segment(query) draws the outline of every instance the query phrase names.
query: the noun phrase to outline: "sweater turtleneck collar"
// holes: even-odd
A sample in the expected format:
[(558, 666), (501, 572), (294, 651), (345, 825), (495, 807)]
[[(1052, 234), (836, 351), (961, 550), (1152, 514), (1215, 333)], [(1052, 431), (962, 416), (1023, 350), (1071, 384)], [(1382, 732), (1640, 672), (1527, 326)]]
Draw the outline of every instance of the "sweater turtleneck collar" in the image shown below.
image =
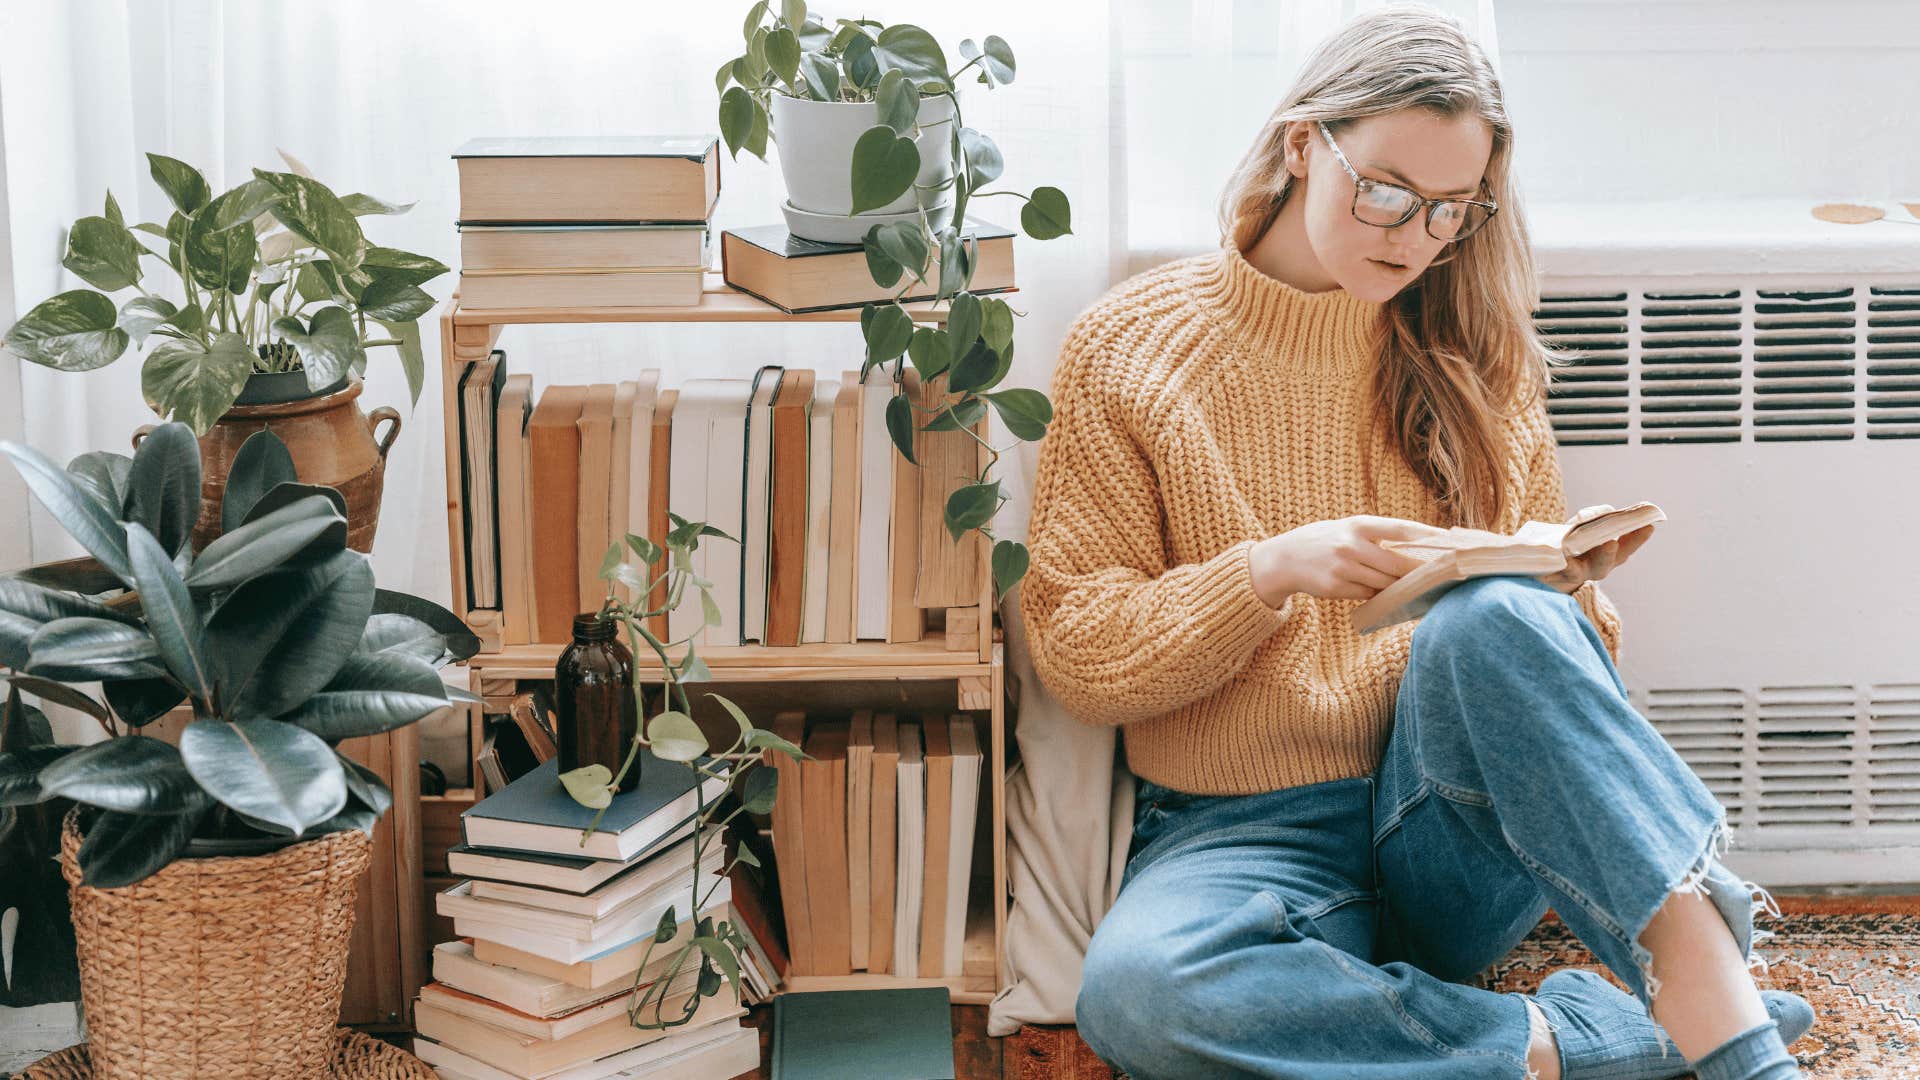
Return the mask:
[(1349, 377), (1371, 370), (1376, 360), (1370, 348), (1375, 328), (1384, 311), (1385, 302), (1361, 300), (1340, 287), (1321, 292), (1304, 292), (1253, 267), (1229, 236), (1223, 239), (1218, 253), (1200, 262), (1198, 299), (1233, 329), (1257, 356), (1271, 357), (1286, 371), (1325, 377)]

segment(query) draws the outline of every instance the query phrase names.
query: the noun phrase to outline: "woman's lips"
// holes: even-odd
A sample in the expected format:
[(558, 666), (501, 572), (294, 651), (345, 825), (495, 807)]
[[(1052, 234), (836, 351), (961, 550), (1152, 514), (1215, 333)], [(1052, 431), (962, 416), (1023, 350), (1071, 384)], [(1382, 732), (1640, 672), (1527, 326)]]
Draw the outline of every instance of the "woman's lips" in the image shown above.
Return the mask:
[(1399, 264), (1377, 259), (1370, 259), (1369, 261), (1392, 273), (1403, 273), (1408, 267), (1403, 264)]

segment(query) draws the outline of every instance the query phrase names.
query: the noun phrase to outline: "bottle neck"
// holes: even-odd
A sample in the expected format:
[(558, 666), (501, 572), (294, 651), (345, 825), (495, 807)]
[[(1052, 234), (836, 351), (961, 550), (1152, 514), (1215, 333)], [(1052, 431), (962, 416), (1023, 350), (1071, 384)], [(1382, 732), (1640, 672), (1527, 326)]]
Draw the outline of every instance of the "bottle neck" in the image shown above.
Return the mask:
[(583, 644), (608, 642), (618, 640), (618, 623), (610, 618), (602, 618), (595, 614), (579, 614), (574, 617), (572, 625), (572, 634), (574, 642)]

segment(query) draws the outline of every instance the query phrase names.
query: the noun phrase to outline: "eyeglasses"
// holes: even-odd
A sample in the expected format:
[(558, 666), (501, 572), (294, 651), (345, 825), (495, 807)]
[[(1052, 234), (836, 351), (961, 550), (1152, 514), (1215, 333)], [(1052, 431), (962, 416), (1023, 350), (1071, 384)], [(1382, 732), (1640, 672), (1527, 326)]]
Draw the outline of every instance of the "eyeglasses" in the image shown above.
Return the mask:
[(1377, 227), (1394, 228), (1408, 221), (1423, 208), (1427, 208), (1425, 230), (1436, 239), (1450, 242), (1462, 240), (1474, 233), (1496, 214), (1499, 208), (1496, 202), (1465, 199), (1428, 199), (1405, 187), (1360, 176), (1334, 141), (1325, 121), (1318, 121), (1317, 126), (1343, 168), (1354, 181), (1355, 191), (1352, 212), (1356, 219)]

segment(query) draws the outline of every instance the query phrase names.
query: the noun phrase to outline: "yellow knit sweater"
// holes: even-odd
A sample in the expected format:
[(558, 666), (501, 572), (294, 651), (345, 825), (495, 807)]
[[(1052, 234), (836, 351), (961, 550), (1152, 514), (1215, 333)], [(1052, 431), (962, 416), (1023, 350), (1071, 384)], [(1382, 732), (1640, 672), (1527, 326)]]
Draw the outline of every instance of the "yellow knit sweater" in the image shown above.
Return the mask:
[[(1393, 448), (1384, 423), (1367, 424), (1372, 358), (1365, 343), (1384, 306), (1341, 291), (1303, 293), (1253, 268), (1229, 240), (1217, 252), (1169, 263), (1120, 283), (1078, 317), (1063, 343), (1052, 388), (1055, 416), (1040, 447), (1029, 531), (1031, 563), (1020, 597), (1034, 669), (1067, 712), (1088, 725), (1118, 725), (1133, 773), (1179, 791), (1242, 795), (1373, 773), (1384, 751), (1415, 621), (1359, 637), (1348, 615), (1362, 601), (1293, 594), (1276, 611), (1254, 592), (1248, 556), (1257, 541), (1314, 521), (1371, 513), (1445, 525), (1439, 506)], [(1528, 518), (1560, 523), (1567, 515), (1555, 442), (1543, 403), (1507, 425), (1509, 510), (1495, 531), (1510, 533)], [(1594, 582), (1573, 593), (1617, 662), (1621, 632), (1617, 612)]]

